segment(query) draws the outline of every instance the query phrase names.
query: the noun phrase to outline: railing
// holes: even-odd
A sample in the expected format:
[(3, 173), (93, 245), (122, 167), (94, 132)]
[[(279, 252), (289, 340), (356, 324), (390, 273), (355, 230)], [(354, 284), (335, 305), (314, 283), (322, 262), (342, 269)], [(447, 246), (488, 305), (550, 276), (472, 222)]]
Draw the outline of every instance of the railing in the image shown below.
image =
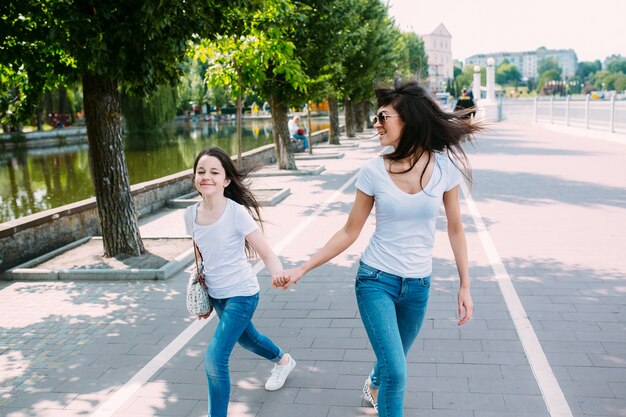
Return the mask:
[(569, 96), (563, 97), (550, 96), (549, 98), (543, 98), (535, 97), (533, 108), (533, 121), (542, 123), (559, 124), (587, 129), (604, 130), (613, 133), (626, 133), (626, 100), (616, 100), (614, 96), (609, 100), (603, 100), (591, 99), (589, 94), (583, 99), (574, 99)]

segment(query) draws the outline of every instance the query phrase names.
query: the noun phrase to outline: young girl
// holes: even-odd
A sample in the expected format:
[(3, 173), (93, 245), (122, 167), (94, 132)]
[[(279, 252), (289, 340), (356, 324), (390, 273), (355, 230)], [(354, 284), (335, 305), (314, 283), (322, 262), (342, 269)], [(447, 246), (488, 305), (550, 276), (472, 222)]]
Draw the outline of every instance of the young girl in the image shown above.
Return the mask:
[(246, 253), (252, 250), (258, 254), (271, 274), (282, 272), (281, 262), (271, 249), (255, 222), (255, 218), (260, 221), (259, 204), (244, 182), (245, 174), (238, 171), (227, 153), (218, 148), (210, 148), (200, 153), (195, 160), (193, 170), (193, 184), (203, 198), (200, 202), (187, 208), (184, 215), (187, 232), (198, 246), (204, 267), (205, 281), (208, 287), (210, 298), (220, 321), (208, 346), (205, 359), (205, 369), (208, 382), (209, 417), (226, 417), (230, 393), (229, 358), (235, 343), (275, 363), (272, 373), (265, 385), (265, 389), (271, 391), (280, 389), (297, 363), (289, 354), (285, 353), (268, 338), (257, 331), (251, 321), (259, 300), (259, 286), (257, 277), (247, 259)]
[(460, 212), (459, 185), (463, 178), (460, 168), (465, 166), (465, 155), (459, 144), (481, 128), (461, 120), (461, 113), (445, 113), (425, 90), (414, 81), (396, 83), (394, 88), (377, 88), (378, 114), (373, 118), (382, 146), (394, 148), (392, 152), (372, 159), (361, 169), (356, 184), (356, 196), (346, 224), (331, 238), (321, 250), (300, 267), (276, 274), (272, 285), (287, 288), (309, 271), (337, 256), (357, 239), (371, 211), (375, 205), (376, 229), (361, 259), (356, 277), (355, 290), (359, 311), (377, 360), (363, 388), (365, 396), (383, 417), (399, 417), (403, 415), (403, 401), (407, 375), (406, 356), (423, 322), (429, 294), (436, 220), (442, 201), (444, 206), (448, 225), (448, 233), (460, 279), (458, 302), (459, 326), (471, 319), (473, 307), (470, 288), (466, 242)]

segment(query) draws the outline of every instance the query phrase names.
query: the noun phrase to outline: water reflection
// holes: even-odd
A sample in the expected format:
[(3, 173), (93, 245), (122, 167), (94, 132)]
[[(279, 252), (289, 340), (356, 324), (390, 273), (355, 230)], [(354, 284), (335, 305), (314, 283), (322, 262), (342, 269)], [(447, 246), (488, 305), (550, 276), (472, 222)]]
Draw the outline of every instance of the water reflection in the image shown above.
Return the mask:
[[(0, 153), (0, 223), (88, 198), (94, 195), (88, 159), (88, 146), (84, 144), (49, 148), (14, 150)], [(131, 184), (147, 181), (182, 171), (191, 167), (198, 152), (210, 146), (219, 146), (231, 154), (236, 154), (236, 125), (234, 121), (209, 122), (190, 122), (171, 123), (158, 133), (128, 135), (124, 139), (127, 164)], [(271, 120), (246, 120), (242, 129), (244, 152), (272, 142)], [(313, 119), (312, 131), (328, 128), (328, 119)]]

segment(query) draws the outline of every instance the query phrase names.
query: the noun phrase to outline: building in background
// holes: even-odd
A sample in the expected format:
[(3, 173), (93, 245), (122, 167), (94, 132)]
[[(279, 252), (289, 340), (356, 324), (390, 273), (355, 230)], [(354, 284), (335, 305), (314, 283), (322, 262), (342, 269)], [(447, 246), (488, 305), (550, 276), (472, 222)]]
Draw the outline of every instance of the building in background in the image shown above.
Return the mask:
[(445, 91), (448, 79), (453, 79), (453, 62), (451, 45), (452, 37), (444, 25), (440, 24), (433, 32), (429, 34), (421, 35), (424, 42), (425, 51), (428, 57), (429, 72), (429, 84), (432, 92), (438, 92)]
[(479, 65), (486, 68), (488, 57), (494, 57), (496, 67), (506, 60), (510, 63), (516, 65), (521, 74), (524, 79), (534, 78), (538, 78), (538, 66), (542, 59), (547, 58), (555, 58), (562, 70), (562, 76), (566, 79), (575, 75), (578, 61), (575, 51), (571, 49), (552, 50), (540, 48), (535, 51), (513, 52), (500, 52), (488, 54), (479, 54), (471, 56), (466, 59), (466, 65)]

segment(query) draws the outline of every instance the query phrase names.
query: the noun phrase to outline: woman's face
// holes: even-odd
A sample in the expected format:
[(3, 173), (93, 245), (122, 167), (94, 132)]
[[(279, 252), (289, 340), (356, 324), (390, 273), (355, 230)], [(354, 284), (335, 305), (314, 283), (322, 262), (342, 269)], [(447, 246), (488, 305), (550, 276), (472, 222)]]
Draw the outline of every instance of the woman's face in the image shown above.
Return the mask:
[(374, 127), (377, 131), (379, 136), (381, 146), (391, 146), (397, 149), (397, 144), (399, 143), (403, 130), (405, 124), (399, 114), (390, 104), (379, 108), (376, 114)]

